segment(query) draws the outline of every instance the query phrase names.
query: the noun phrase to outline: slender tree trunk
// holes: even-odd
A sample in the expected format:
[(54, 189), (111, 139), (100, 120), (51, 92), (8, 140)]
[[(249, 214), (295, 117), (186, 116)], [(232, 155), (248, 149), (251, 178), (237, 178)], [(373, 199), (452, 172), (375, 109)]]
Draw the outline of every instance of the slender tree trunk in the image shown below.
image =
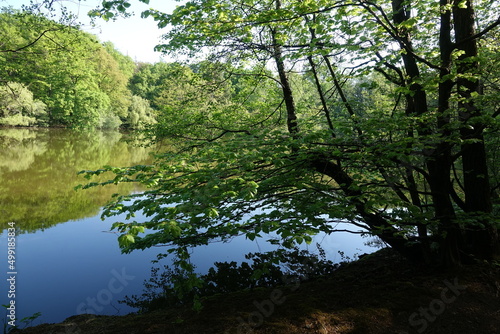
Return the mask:
[[(399, 38), (400, 36), (400, 46), (402, 50), (402, 58), (412, 94), (407, 94), (407, 114), (423, 115), (428, 112), (427, 95), (425, 90), (420, 83), (415, 82), (420, 76), (420, 72), (417, 61), (412, 55), (405, 52), (405, 49), (413, 49), (411, 37), (406, 28), (400, 28)], [(396, 26), (411, 18), (407, 1), (401, 0), (392, 0), (393, 13), (393, 20)]]
[[(283, 93), (283, 96), (287, 113), (287, 125), (289, 133), (293, 136), (296, 136), (298, 133), (298, 127), (295, 104), (292, 91), (285, 68), (282, 54), (281, 47), (275, 44), (274, 47), (274, 56), (275, 62), (277, 66), (278, 72)], [(273, 38), (275, 41), (274, 34), (273, 34)]]
[(336, 136), (334, 132), (334, 128), (333, 123), (331, 117), (330, 111), (327, 104), (325, 95), (324, 94), (318, 75), (316, 68), (316, 65), (313, 60), (312, 56), (308, 56), (308, 61), (311, 67), (311, 70), (313, 74), (317, 91), (321, 101), (324, 112), (329, 128), (332, 133), (333, 138), (337, 137)]
[[(272, 38), (273, 48), (273, 57), (276, 64), (281, 85), (285, 104), (287, 113), (287, 125), (289, 133), (293, 136), (297, 136), (299, 130), (297, 120), (296, 109), (291, 86), (285, 68), (282, 51), (282, 46), (278, 42), (276, 37), (277, 33), (274, 28), (270, 28)], [(276, 9), (281, 9), (281, 4), (280, 0), (276, 0)]]
[[(427, 98), (427, 94), (423, 86), (415, 81), (421, 76), (416, 58), (404, 51), (402, 55), (405, 70), (409, 81), (411, 94), (405, 94), (406, 108), (406, 115), (411, 116), (425, 115), (428, 111)], [(411, 18), (409, 4), (401, 0), (392, 0), (393, 14), (393, 20), (395, 25), (399, 25), (405, 21)], [(421, 207), (421, 203), (416, 184), (412, 171), (406, 168), (407, 182), (411, 198), (413, 204)], [(423, 224), (418, 224), (417, 227), (419, 236), (423, 245), (424, 256), (429, 259), (429, 244), (427, 238), (427, 227)], [(406, 28), (401, 28), (400, 35), (401, 40), (400, 45), (402, 49), (406, 48), (413, 49), (411, 37)], [(423, 124), (417, 131), (422, 136), (431, 134), (427, 125)], [(408, 137), (414, 137), (413, 129), (408, 131)]]

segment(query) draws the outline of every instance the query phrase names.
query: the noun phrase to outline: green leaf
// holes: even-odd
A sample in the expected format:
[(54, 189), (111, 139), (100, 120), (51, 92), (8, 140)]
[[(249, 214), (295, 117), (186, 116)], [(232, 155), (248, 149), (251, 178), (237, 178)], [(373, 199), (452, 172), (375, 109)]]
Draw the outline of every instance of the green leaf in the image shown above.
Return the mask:
[(139, 233), (144, 233), (145, 231), (145, 230), (144, 226), (132, 226), (129, 233), (131, 233), (133, 235), (137, 235)]
[(209, 208), (208, 211), (208, 216), (211, 218), (215, 218), (219, 216), (219, 213), (217, 209), (213, 208)]
[(118, 237), (118, 241), (121, 248), (126, 248), (133, 244), (135, 241), (135, 239), (133, 235), (127, 234), (123, 234)]

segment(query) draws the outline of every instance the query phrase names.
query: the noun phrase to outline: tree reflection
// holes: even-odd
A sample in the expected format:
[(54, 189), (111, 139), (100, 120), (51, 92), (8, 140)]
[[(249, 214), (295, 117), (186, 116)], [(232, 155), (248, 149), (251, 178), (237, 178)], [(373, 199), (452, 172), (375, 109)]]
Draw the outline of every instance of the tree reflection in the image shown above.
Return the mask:
[(76, 172), (86, 169), (97, 169), (105, 165), (124, 166), (149, 163), (150, 157), (148, 152), (152, 149), (132, 145), (123, 140), (126, 136), (118, 132), (78, 132), (62, 129), (0, 129), (0, 229), (5, 230), (8, 222), (15, 222), (21, 233), (34, 232), (60, 223), (97, 215), (100, 209), (110, 198), (113, 193), (127, 193), (140, 190), (133, 184), (125, 184), (114, 187), (102, 187), (81, 191), (75, 191), (74, 187), (87, 181)]

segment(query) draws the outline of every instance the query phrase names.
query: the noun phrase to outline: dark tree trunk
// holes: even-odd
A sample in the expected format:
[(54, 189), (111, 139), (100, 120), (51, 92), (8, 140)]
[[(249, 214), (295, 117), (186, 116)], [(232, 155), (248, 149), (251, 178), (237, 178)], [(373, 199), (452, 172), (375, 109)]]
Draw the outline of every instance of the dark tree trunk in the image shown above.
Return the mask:
[[(283, 96), (287, 112), (287, 124), (288, 130), (291, 135), (295, 137), (299, 132), (297, 120), (296, 109), (291, 86), (286, 72), (283, 57), (282, 51), (282, 47), (277, 41), (276, 36), (276, 32), (274, 28), (270, 28), (272, 37), (273, 46), (273, 57), (276, 64), (281, 85), (283, 93)], [(281, 4), (280, 0), (276, 0), (276, 8), (277, 10), (281, 8)]]
[[(476, 225), (472, 224), (465, 230), (466, 242), (466, 250), (479, 258), (491, 259), (498, 250), (498, 235), (497, 231), (487, 217), (492, 211), (492, 206), (485, 145), (483, 135), (484, 124), (477, 120), (482, 115), (482, 111), (477, 107), (472, 98), (472, 93), (481, 94), (481, 80), (472, 80), (462, 76), (457, 79), (457, 88), (460, 99), (458, 106), (459, 110), (459, 119), (462, 124), (460, 131), (462, 142), (461, 149), (463, 172), (463, 181), (465, 196), (465, 211), (476, 217)], [(477, 59), (478, 51), (476, 40), (472, 38), (475, 34), (475, 15), (472, 2), (468, 0), (464, 6), (458, 6), (459, 1), (455, 1), (453, 13), (456, 48), (464, 52), (457, 61), (457, 74), (477, 75), (479, 67)]]
[[(452, 184), (451, 180), (452, 156), (452, 145), (447, 141), (451, 138), (450, 119), (450, 100), (454, 84), (450, 77), (452, 63), (451, 58), (453, 47), (451, 39), (451, 14), (450, 10), (443, 9), (441, 13), (439, 41), (440, 55), (440, 82), (438, 88), (438, 104), (436, 120), (438, 138), (432, 140), (436, 142), (431, 147), (427, 161), (427, 167), (429, 175), (429, 184), (435, 212), (435, 218), (438, 223), (438, 234), (441, 239), (440, 252), (440, 258), (441, 264), (450, 267), (459, 265), (461, 261), (459, 247), (461, 240), (461, 234), (459, 226), (456, 221), (456, 216), (451, 197)], [(440, 4), (444, 9), (449, 4), (448, 0), (440, 0)]]
[(357, 213), (361, 218), (379, 238), (385, 242), (398, 252), (409, 259), (416, 262), (422, 262), (424, 258), (419, 245), (409, 243), (390, 222), (381, 215), (376, 213), (367, 212), (366, 204), (363, 199), (363, 193), (352, 186), (355, 182), (341, 166), (333, 162), (327, 157), (322, 157), (318, 155), (312, 160), (312, 167), (317, 171), (332, 178), (341, 188), (345, 195), (351, 198), (351, 202), (355, 207)]
[[(449, 79), (444, 79), (450, 73), (451, 63), (451, 54), (453, 50), (451, 39), (451, 13), (444, 10), (441, 14), (441, 21), (439, 43), (441, 53), (440, 78), (437, 116), (435, 120), (440, 138), (428, 139), (424, 153), (428, 175), (427, 180), (430, 188), (435, 216), (439, 228), (437, 237), (441, 239), (439, 262), (443, 265), (454, 266), (460, 262), (458, 246), (460, 238), (460, 231), (455, 222), (455, 213), (450, 195), (452, 185), (450, 176), (452, 164), (451, 144), (446, 141), (450, 134), (447, 128), (449, 123), (449, 103), (452, 92), (453, 82)], [(408, 116), (420, 116), (428, 113), (427, 92), (417, 81), (420, 76), (418, 60), (412, 53), (413, 49), (410, 32), (405, 28), (399, 25), (410, 18), (410, 10), (408, 2), (400, 0), (392, 0), (393, 20), (396, 26), (399, 26), (399, 42), (403, 52), (402, 56), (405, 70), (411, 94), (406, 95), (407, 106), (405, 111)], [(420, 138), (433, 138), (433, 126), (422, 122), (417, 130)], [(447, 4), (447, 0), (440, 0), (443, 7)]]

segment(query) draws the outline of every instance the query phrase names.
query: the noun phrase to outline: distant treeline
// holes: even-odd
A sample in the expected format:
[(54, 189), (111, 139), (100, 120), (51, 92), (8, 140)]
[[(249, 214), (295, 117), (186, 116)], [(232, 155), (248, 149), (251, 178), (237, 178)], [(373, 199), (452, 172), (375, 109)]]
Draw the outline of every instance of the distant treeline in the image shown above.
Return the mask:
[[(179, 123), (200, 124), (206, 121), (217, 121), (203, 112), (203, 122), (199, 117), (199, 110), (223, 110), (222, 114), (234, 124), (241, 120), (242, 113), (247, 116), (280, 101), (279, 85), (272, 79), (273, 75), (270, 71), (260, 66), (234, 67), (228, 63), (216, 61), (203, 61), (189, 65), (178, 63), (137, 63), (131, 58), (120, 53), (111, 42), (101, 43), (96, 36), (82, 31), (77, 27), (56, 22), (44, 16), (3, 7), (0, 11), (0, 126), (92, 128), (109, 129), (144, 129), (149, 125), (163, 123), (173, 131), (182, 131)], [(303, 94), (297, 94), (298, 109), (303, 103), (310, 104), (312, 86), (310, 77), (296, 75), (294, 80)], [(203, 133), (210, 132), (210, 126), (200, 126)]]
[(137, 64), (129, 57), (118, 52), (110, 42), (100, 43), (96, 36), (82, 31), (78, 28), (61, 24), (42, 16), (6, 8), (0, 10), (0, 125), (15, 126), (61, 126), (77, 128), (116, 128), (120, 127), (136, 129), (155, 122), (156, 116), (148, 101), (132, 93), (135, 89), (130, 82), (137, 70)]

